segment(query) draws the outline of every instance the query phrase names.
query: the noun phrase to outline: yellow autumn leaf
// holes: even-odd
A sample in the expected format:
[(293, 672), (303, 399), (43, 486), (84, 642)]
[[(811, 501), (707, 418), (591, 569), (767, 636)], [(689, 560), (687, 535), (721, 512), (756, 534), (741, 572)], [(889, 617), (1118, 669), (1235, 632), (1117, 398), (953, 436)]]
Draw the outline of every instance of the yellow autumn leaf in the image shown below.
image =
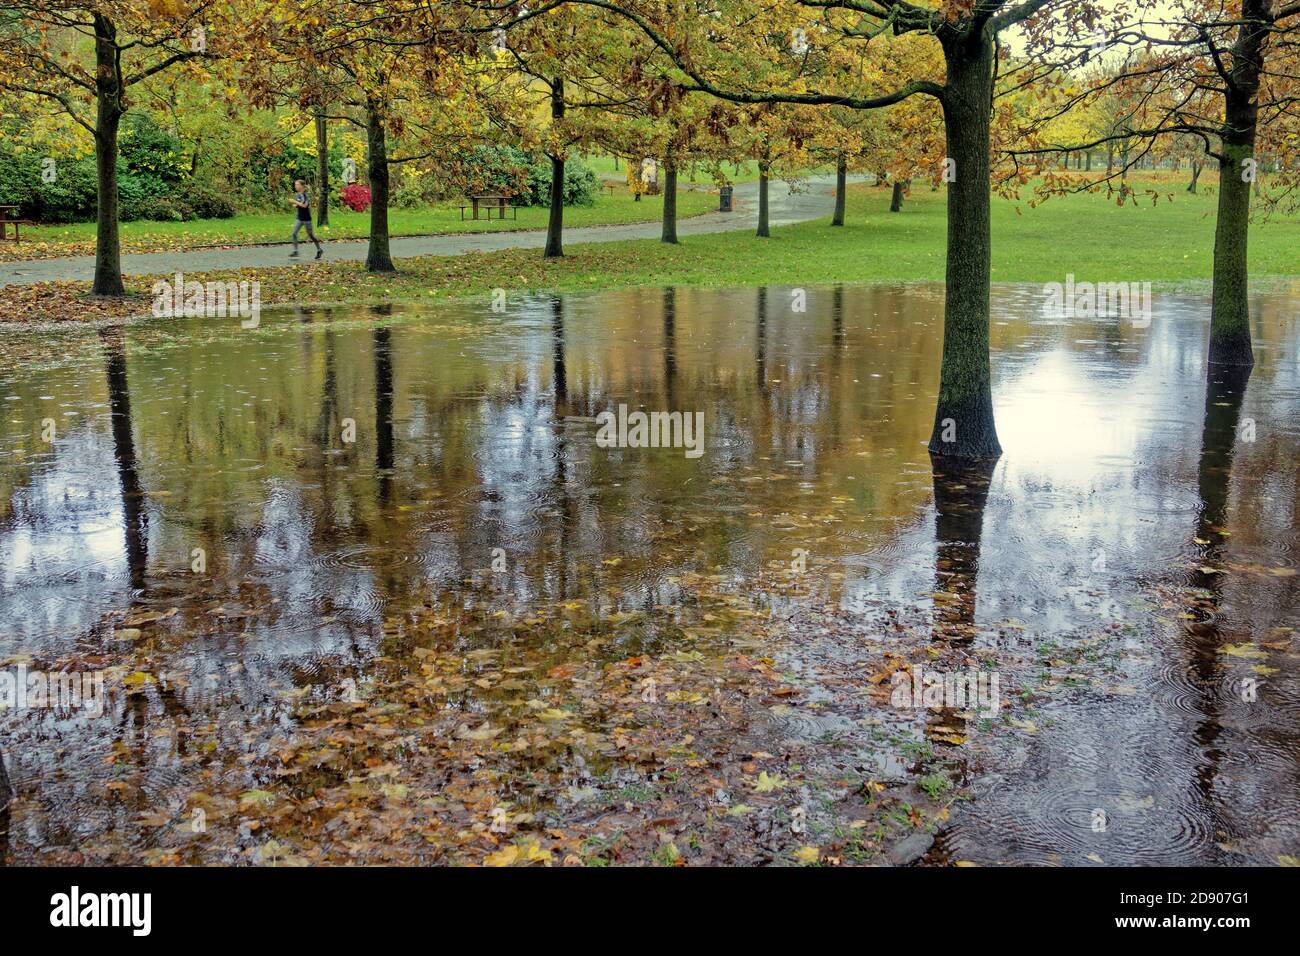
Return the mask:
[(816, 864), (820, 859), (820, 852), (817, 847), (805, 845), (799, 848), (794, 854), (794, 859), (801, 864), (809, 865)]
[(519, 854), (519, 848), (513, 845), (511, 845), (488, 855), (484, 861), (485, 865), (493, 867), (503, 867), (512, 866), (518, 860)]
[(1234, 657), (1245, 658), (1252, 658), (1267, 657), (1266, 653), (1249, 643), (1244, 643), (1235, 645), (1227, 645), (1222, 649), (1224, 653)]

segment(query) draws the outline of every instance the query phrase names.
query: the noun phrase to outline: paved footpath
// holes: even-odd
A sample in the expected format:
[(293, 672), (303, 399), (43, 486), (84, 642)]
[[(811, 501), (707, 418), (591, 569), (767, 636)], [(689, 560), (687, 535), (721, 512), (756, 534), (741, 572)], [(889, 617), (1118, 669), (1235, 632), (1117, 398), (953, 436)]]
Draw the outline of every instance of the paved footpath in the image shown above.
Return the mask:
[[(256, 267), (285, 267), (313, 263), (314, 248), (305, 241), (300, 259), (289, 259), (290, 243), (161, 253), (126, 254), (122, 258), (123, 273), (129, 275), (168, 275), (177, 272), (208, 272)], [(395, 259), (423, 256), (454, 255), (511, 248), (543, 248), (546, 232), (538, 230), (392, 238), (391, 253)], [(803, 180), (793, 192), (783, 181), (771, 182), (769, 194), (769, 222), (775, 226), (831, 216), (833, 209), (833, 176), (816, 176)], [(92, 280), (94, 268), (93, 256), (83, 256), (0, 263), (0, 286), (56, 280)], [(758, 183), (745, 183), (735, 186), (736, 212), (728, 213), (711, 212), (678, 221), (679, 237), (756, 228)], [(564, 245), (655, 238), (660, 236), (660, 221), (565, 229)], [(367, 242), (363, 240), (326, 241), (323, 260), (362, 260), (366, 258)], [(292, 223), (286, 216), (286, 233)]]

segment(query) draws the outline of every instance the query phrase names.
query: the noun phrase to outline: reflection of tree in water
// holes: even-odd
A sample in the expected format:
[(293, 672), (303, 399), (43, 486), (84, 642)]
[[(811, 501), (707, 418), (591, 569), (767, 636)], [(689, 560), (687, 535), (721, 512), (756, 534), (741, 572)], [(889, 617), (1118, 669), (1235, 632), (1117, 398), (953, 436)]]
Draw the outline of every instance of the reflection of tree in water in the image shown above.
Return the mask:
[[(569, 570), (572, 532), (578, 520), (574, 501), (569, 489), (568, 455), (564, 417), (568, 401), (564, 328), (565, 304), (564, 298), (556, 295), (553, 305), (554, 367), (556, 395), (554, 413), (556, 445), (553, 456), (552, 488), (554, 497), (559, 506), (558, 557), (558, 598), (562, 600), (569, 598)], [(543, 593), (544, 580), (538, 580), (537, 593)], [(545, 575), (545, 561), (538, 573)]]
[(667, 410), (675, 410), (675, 391), (677, 368), (676, 343), (676, 288), (666, 286), (663, 290), (662, 310), (663, 314), (662, 320), (664, 347), (664, 381)]
[(1222, 631), (1222, 591), (1225, 574), (1210, 572), (1219, 569), (1226, 554), (1226, 528), (1231, 476), (1240, 412), (1251, 372), (1250, 366), (1212, 366), (1205, 393), (1205, 406), (1197, 480), (1199, 501), (1195, 540), (1199, 549), (1199, 566), (1192, 572), (1192, 582), (1202, 593), (1202, 598), (1191, 610), (1194, 619), (1184, 627), (1194, 681), (1200, 692), (1202, 716), (1194, 733), (1204, 759), (1197, 769), (1197, 789), (1208, 810), (1215, 804), (1213, 791), (1223, 753), (1216, 744), (1223, 731), (1221, 723), (1222, 693), (1237, 689), (1223, 684), (1219, 657), (1226, 638)]
[(148, 517), (143, 505), (143, 490), (138, 473), (133, 433), (123, 334), (121, 328), (106, 328), (101, 331), (101, 340), (105, 349), (111, 428), (115, 456), (122, 497), (126, 557), (132, 588), (138, 592), (144, 590), (148, 551)]
[(394, 464), (394, 428), (393, 415), (394, 393), (393, 370), (391, 347), (391, 328), (381, 327), (373, 330), (375, 377), (376, 467), (378, 474), (381, 501), (387, 502), (390, 498)]
[[(106, 327), (99, 334), (104, 352), (114, 458), (121, 494), (124, 534), (124, 552), (135, 604), (148, 594), (149, 517), (144, 505), (144, 488), (140, 477), (126, 359), (124, 331), (120, 328)], [(188, 710), (174, 686), (160, 678), (149, 689), (127, 694), (112, 733), (115, 749), (129, 757), (119, 762), (118, 767), (131, 766), (139, 784), (123, 794), (124, 805), (138, 813), (151, 809), (159, 787), (150, 784), (166, 777), (166, 762), (156, 750), (169, 746), (175, 749), (171, 756), (177, 762), (187, 757), (185, 737), (174, 730)], [(76, 830), (64, 831), (53, 808), (79, 805), (85, 790), (98, 785), (92, 778), (71, 780), (60, 773), (49, 775), (49, 785), (32, 794), (37, 803), (32, 825), (42, 832), (45, 843), (75, 845), (78, 841)], [(12, 787), (0, 755), (0, 861), (8, 856), (8, 808)], [(88, 727), (77, 732), (90, 733)]]
[[(138, 473), (123, 332), (119, 329), (103, 329), (101, 337), (106, 353), (107, 376), (114, 452), (122, 491), (126, 554), (132, 585), (138, 599), (145, 597), (148, 554), (148, 516), (143, 506), (144, 491)], [(157, 738), (150, 724), (150, 698), (143, 691), (128, 694), (117, 725), (117, 742), (122, 745), (142, 783), (157, 769), (158, 757), (150, 751)], [(162, 708), (161, 717), (169, 718), (178, 759), (185, 757), (184, 735), (175, 733), (177, 722), (189, 712), (167, 681), (160, 681), (156, 686), (157, 698)], [(138, 813), (149, 809), (149, 787), (143, 785), (130, 790), (128, 800)]]
[[(931, 454), (931, 458), (936, 517), (935, 599), (932, 627), (932, 637), (937, 649), (963, 647), (974, 638), (981, 537), (990, 483), (997, 460), (963, 461)], [(962, 710), (978, 710), (982, 703), (967, 696), (965, 707), (948, 706), (951, 701), (927, 715), (928, 732), (934, 740), (949, 741), (966, 731)], [(945, 671), (951, 669), (967, 675), (975, 672), (953, 656), (936, 658), (937, 669)], [(966, 758), (963, 752), (953, 753), (956, 765), (965, 773)], [(973, 686), (966, 693), (975, 694)]]
[(832, 307), (832, 343), (837, 355), (844, 344), (844, 285), (836, 285), (833, 290)]
[(945, 596), (936, 600), (934, 619), (934, 638), (943, 641), (966, 641), (973, 638), (981, 537), (990, 481), (997, 462), (993, 460), (962, 462), (943, 456), (932, 456), (933, 483), (936, 514), (936, 591)]
[(556, 296), (552, 302), (553, 374), (557, 420), (562, 417), (567, 401), (567, 376), (565, 360), (564, 325), (564, 303), (562, 297)]

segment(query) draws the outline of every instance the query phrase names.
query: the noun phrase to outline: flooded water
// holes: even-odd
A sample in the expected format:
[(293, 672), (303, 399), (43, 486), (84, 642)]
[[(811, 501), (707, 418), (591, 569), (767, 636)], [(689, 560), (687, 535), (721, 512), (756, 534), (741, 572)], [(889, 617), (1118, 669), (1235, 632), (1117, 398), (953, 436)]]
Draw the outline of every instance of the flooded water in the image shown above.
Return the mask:
[[(1158, 293), (1151, 324), (1048, 318), (1039, 288), (1000, 286), (994, 292), (994, 402), (1004, 455), (993, 469), (937, 473), (926, 450), (938, 381), (942, 289), (876, 286), (809, 289), (803, 313), (792, 290), (658, 290), (512, 299), (502, 315), (486, 306), (265, 312), (256, 330), (232, 320), (180, 320), (110, 329), (4, 330), (0, 391), (0, 662), (6, 670), (98, 672), (105, 679), (103, 716), (55, 708), (0, 709), (0, 749), (18, 794), (3, 854), (8, 862), (462, 861), (511, 845), (576, 858), (626, 836), (621, 862), (640, 862), (631, 833), (652, 835), (644, 860), (780, 861), (805, 843), (846, 862), (879, 859), (924, 793), (931, 809), (910, 824), (938, 836), (922, 863), (1271, 863), (1300, 849), (1300, 672), (1297, 668), (1297, 456), (1300, 451), (1300, 295), (1285, 290), (1256, 297), (1254, 374), (1205, 387), (1206, 297)], [(997, 671), (1002, 705), (996, 715), (901, 710), (890, 703), (890, 676), (901, 666)], [(703, 451), (601, 446), (596, 416), (619, 409), (703, 413)], [(851, 834), (877, 830), (872, 792), (907, 806), (880, 847)], [(759, 769), (792, 782), (743, 789)]]

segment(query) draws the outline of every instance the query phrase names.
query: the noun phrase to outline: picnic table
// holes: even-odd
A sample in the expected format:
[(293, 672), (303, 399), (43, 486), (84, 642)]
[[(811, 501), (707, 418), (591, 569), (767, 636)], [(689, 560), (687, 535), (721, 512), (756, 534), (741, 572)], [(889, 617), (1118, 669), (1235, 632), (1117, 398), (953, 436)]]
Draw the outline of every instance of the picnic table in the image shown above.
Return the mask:
[[(491, 221), (493, 210), (497, 212), (496, 218), (504, 220), (506, 211), (510, 210), (512, 214), (511, 218), (517, 218), (517, 208), (510, 203), (512, 196), (496, 194), (470, 195), (470, 203), (459, 206), (462, 222), (465, 218), (466, 209), (472, 209), (472, 220), (478, 220), (484, 218)], [(480, 216), (481, 210), (485, 215)]]
[[(18, 218), (19, 205), (0, 205), (0, 241), (9, 241), (20, 242), (19, 228), (21, 224), (31, 225), (30, 221), (22, 220)], [(11, 224), (13, 228), (13, 235), (10, 236), (8, 230)]]

